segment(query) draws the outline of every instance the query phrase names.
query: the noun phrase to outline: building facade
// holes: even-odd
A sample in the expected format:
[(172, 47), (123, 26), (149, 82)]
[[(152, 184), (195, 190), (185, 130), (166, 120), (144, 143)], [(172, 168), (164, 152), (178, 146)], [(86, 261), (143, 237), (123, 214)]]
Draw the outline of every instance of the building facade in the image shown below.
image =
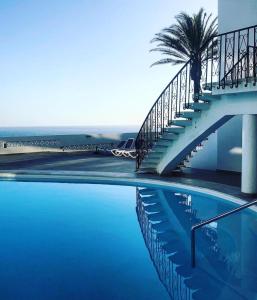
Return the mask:
[[(221, 170), (237, 172), (241, 172), (242, 168), (242, 125), (243, 115), (237, 115), (226, 123), (214, 133), (210, 135), (208, 140), (201, 151), (192, 159), (190, 167), (211, 170)], [(257, 24), (257, 0), (247, 0), (243, 1), (239, 0), (218, 0), (218, 29), (219, 33), (227, 32), (255, 25)], [(257, 130), (255, 136), (257, 139)]]

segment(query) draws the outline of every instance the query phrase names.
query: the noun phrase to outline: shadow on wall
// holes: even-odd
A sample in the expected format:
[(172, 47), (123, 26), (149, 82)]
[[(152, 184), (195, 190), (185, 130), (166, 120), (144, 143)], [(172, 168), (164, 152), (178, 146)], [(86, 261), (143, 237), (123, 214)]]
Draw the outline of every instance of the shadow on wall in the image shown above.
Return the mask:
[(241, 172), (242, 158), (242, 117), (243, 116), (239, 115), (234, 117), (220, 128), (218, 131), (217, 142), (218, 146), (217, 159), (217, 169), (220, 170), (228, 171)]
[(205, 142), (203, 147), (195, 156), (191, 158), (190, 167), (196, 169), (216, 170), (237, 172), (241, 172), (242, 150), (242, 117), (243, 116), (239, 115), (232, 118), (215, 132), (208, 137), (208, 141)]

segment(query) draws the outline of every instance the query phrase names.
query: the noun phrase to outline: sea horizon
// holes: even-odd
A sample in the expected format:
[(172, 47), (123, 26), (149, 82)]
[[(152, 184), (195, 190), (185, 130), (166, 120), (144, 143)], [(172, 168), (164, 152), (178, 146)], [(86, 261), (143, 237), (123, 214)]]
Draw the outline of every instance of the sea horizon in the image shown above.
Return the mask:
[(0, 137), (7, 137), (30, 136), (35, 136), (56, 135), (60, 135), (93, 134), (108, 134), (115, 133), (136, 132), (139, 130), (139, 126), (135, 125), (98, 125), (94, 126), (0, 126)]

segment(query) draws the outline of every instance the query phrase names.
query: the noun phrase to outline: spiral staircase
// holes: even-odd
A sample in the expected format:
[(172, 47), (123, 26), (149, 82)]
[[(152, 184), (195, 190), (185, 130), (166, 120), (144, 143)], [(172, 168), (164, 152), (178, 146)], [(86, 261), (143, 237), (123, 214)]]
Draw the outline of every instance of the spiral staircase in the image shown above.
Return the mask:
[(179, 172), (189, 165), (191, 159), (204, 145), (208, 140), (208, 136), (215, 131), (234, 116), (241, 114), (257, 114), (257, 88), (256, 84), (257, 78), (257, 25), (217, 35), (200, 50), (202, 58), (201, 90), (198, 96), (194, 91), (194, 83), (191, 78), (190, 73), (192, 61), (188, 61), (165, 88), (151, 108), (142, 125), (136, 139), (137, 161), (137, 172), (168, 174), (172, 172)]

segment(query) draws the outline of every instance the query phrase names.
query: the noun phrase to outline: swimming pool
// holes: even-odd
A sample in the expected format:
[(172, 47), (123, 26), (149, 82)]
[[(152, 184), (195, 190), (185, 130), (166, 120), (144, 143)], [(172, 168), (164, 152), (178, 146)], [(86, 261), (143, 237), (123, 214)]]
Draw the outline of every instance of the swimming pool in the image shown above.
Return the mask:
[(209, 198), (203, 195), (171, 189), (161, 188), (117, 186), (82, 184), (12, 182), (0, 182), (0, 267), (0, 289), (1, 299), (86, 299), (90, 300), (101, 299), (161, 299), (257, 299), (256, 253), (257, 247), (257, 222), (255, 209), (249, 209), (209, 225), (197, 232), (197, 267), (192, 269), (190, 263), (190, 229), (193, 224), (234, 208), (239, 204), (213, 197)]

